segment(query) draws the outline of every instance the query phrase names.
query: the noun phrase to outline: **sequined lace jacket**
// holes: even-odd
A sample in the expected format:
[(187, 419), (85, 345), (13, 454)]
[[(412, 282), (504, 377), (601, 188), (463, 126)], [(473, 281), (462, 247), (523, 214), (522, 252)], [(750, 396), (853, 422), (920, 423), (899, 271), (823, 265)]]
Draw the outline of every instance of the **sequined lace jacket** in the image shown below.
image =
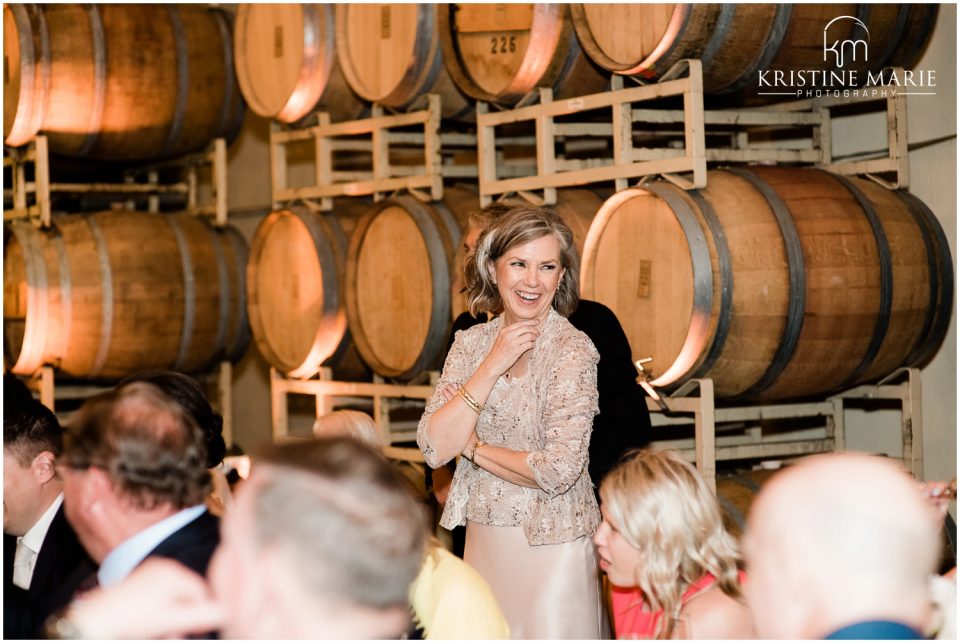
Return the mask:
[[(589, 338), (551, 308), (535, 346), (525, 375), (517, 378), (499, 377), (475, 426), (480, 440), (490, 444), (529, 452), (526, 461), (541, 488), (528, 488), (508, 482), (460, 458), (440, 524), (449, 529), (469, 521), (496, 526), (522, 526), (530, 545), (564, 543), (595, 532), (601, 519), (587, 469), (589, 440), (594, 416), (599, 412), (596, 371), (599, 355)], [(441, 391), (445, 384), (462, 385), (472, 376), (491, 349), (503, 323), (502, 316), (457, 333), (433, 397), (428, 402), (418, 427), (417, 440), (427, 463), (435, 468), (445, 464), (437, 455), (425, 428), (430, 417), (447, 402)]]

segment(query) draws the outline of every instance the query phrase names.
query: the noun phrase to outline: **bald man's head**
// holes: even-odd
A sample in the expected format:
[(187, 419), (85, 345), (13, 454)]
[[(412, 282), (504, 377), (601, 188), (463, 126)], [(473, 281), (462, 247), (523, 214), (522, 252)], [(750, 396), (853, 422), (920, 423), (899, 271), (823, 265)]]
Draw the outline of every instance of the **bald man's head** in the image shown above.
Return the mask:
[(922, 630), (929, 613), (927, 577), (935, 571), (939, 545), (937, 514), (922, 496), (918, 484), (887, 459), (863, 455), (831, 454), (807, 458), (771, 479), (752, 506), (744, 547), (750, 579), (746, 589), (760, 638), (818, 638), (842, 626), (866, 620), (897, 620)]

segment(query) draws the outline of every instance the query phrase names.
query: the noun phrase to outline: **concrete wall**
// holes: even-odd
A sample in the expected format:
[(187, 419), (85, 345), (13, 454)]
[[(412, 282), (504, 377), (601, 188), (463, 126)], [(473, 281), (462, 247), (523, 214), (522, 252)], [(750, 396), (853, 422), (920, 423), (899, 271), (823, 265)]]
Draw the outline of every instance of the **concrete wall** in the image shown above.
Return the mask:
[[(931, 42), (916, 70), (935, 70), (936, 88), (915, 91), (936, 91), (936, 96), (908, 96), (908, 127), (910, 148), (910, 191), (928, 205), (938, 218), (950, 243), (955, 267), (957, 259), (957, 149), (956, 145), (957, 119), (957, 6), (941, 4), (940, 13)], [(924, 472), (927, 479), (941, 480), (955, 477), (957, 468), (957, 322), (955, 314), (944, 342), (939, 351), (921, 372), (922, 400)], [(898, 412), (890, 411), (866, 412), (852, 411), (847, 416), (848, 448), (897, 455), (901, 453)], [(885, 133), (881, 116), (874, 119), (853, 119), (848, 127), (834, 128), (834, 154), (838, 155), (883, 147)]]

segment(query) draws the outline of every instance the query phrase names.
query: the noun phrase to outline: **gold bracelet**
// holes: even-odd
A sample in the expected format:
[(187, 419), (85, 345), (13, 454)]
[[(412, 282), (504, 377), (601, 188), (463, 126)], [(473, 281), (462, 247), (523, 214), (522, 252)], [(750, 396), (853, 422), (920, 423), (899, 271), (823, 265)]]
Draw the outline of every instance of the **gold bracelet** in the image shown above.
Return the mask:
[(460, 389), (462, 395), (474, 408), (478, 409), (478, 413), (483, 410), (484, 406), (477, 401), (469, 392), (463, 385)]
[(471, 462), (475, 464), (475, 457), (477, 452), (480, 447), (486, 446), (486, 443), (478, 439), (475, 443), (473, 448), (471, 451), (470, 457), (468, 458)]
[(480, 415), (484, 408), (484, 406), (477, 402), (475, 398), (462, 386), (458, 389), (457, 393), (470, 408), (476, 413)]

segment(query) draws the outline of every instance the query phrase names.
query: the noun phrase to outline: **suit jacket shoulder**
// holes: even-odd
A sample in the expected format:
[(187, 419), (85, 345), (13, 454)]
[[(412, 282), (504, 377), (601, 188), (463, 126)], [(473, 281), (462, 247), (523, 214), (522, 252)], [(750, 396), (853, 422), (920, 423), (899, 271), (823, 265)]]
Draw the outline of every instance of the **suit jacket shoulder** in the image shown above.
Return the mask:
[(63, 506), (61, 506), (50, 525), (41, 550), (38, 555), (30, 590), (31, 595), (48, 594), (85, 562), (91, 562), (72, 527), (66, 518)]
[[(21, 595), (18, 606), (9, 605), (5, 599), (5, 621), (11, 609), (20, 613), (16, 620), (18, 635), (32, 638), (49, 615), (63, 607), (72, 595), (75, 588), (74, 578), (88, 575), (91, 569), (96, 569), (66, 518), (62, 505), (54, 516), (37, 557), (29, 590)], [(7, 583), (7, 570), (5, 565), (5, 586)], [(82, 568), (84, 572), (77, 574), (77, 570)], [(12, 542), (15, 548), (15, 537)], [(5, 622), (5, 635), (7, 630)]]
[(220, 541), (219, 519), (208, 511), (204, 511), (200, 516), (172, 534), (158, 545), (148, 556), (159, 556), (173, 559), (200, 574), (205, 575), (211, 558)]

